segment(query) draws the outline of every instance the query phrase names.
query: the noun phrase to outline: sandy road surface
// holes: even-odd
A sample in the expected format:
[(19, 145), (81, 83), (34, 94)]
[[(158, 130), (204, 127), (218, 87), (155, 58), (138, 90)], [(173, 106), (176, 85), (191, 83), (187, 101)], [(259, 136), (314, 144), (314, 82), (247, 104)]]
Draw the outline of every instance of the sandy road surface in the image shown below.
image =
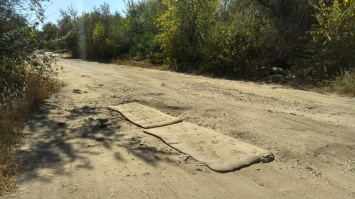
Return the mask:
[[(31, 117), (25, 131), (26, 136), (24, 145), (19, 152), (27, 166), (23, 174), (18, 177), (19, 190), (6, 198), (170, 198), (355, 198), (355, 99), (284, 88), (277, 85), (259, 85), (251, 83), (223, 80), (138, 68), (66, 59), (60, 59), (64, 69), (59, 76), (67, 85), (51, 98), (41, 111)], [(277, 159), (267, 164), (258, 164), (233, 172), (223, 174), (212, 171), (200, 163), (172, 149), (157, 138), (143, 133), (142, 129), (128, 122), (117, 113), (107, 110), (106, 106), (134, 101), (139, 102), (190, 122), (209, 128), (238, 139), (272, 151)]]

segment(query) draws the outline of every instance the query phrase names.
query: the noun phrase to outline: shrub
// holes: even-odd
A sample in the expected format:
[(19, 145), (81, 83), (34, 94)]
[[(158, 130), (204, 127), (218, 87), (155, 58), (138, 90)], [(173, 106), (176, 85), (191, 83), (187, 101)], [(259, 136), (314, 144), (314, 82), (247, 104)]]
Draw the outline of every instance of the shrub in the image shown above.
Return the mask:
[(14, 148), (21, 136), (21, 131), (25, 123), (24, 122), (30, 112), (36, 108), (44, 99), (48, 97), (55, 87), (51, 79), (55, 73), (52, 67), (54, 59), (47, 53), (38, 49), (43, 45), (35, 29), (36, 23), (33, 24), (26, 19), (27, 13), (31, 10), (32, 13), (38, 17), (38, 20), (43, 21), (43, 10), (40, 3), (47, 0), (33, 0), (29, 1), (19, 0), (2, 0), (0, 3), (0, 67), (0, 194), (14, 187), (10, 177), (15, 173)]
[(348, 70), (355, 67), (355, 33), (355, 2), (346, 0), (336, 0), (332, 3), (323, 0), (314, 6), (317, 12), (316, 16), (317, 22), (313, 30), (309, 33), (313, 36), (312, 49), (314, 53), (313, 65), (314, 69), (318, 76), (329, 78), (339, 75), (342, 69)]
[(334, 84), (334, 88), (337, 92), (350, 95), (355, 96), (355, 69), (351, 69), (353, 70), (348, 70), (342, 73), (340, 76), (336, 77)]
[(0, 97), (0, 193), (10, 191), (15, 187), (11, 178), (14, 174), (16, 169), (14, 154), (14, 149), (19, 142), (22, 135), (21, 133), (29, 114), (34, 111), (57, 89), (59, 85), (55, 80), (51, 79), (45, 78), (35, 73), (28, 73), (22, 88), (11, 85), (6, 85)]

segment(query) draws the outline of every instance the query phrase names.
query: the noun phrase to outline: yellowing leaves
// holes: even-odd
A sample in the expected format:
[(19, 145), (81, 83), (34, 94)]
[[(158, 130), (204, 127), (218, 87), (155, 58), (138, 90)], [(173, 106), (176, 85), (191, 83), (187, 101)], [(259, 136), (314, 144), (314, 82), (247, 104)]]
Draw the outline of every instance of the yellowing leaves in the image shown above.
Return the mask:
[(344, 0), (344, 5), (347, 6), (349, 5), (349, 0)]
[(162, 0), (163, 4), (168, 8), (158, 19), (158, 23), (161, 29), (161, 33), (156, 38), (161, 42), (161, 46), (168, 56), (172, 58), (171, 60), (177, 60), (183, 62), (193, 62), (197, 60), (199, 56), (199, 52), (202, 51), (202, 45), (205, 41), (204, 40), (214, 20), (215, 13), (220, 2), (219, 0), (208, 0), (204, 1), (200, 0)]
[(92, 34), (92, 38), (94, 42), (99, 42), (104, 38), (105, 34), (105, 29), (103, 24), (99, 22), (95, 24), (95, 27)]

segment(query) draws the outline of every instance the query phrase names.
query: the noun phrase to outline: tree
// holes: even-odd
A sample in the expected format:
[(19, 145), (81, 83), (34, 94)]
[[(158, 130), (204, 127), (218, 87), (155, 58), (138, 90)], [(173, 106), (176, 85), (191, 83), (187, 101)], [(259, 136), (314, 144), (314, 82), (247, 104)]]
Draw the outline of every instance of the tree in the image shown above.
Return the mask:
[(92, 33), (92, 39), (91, 37), (93, 47), (98, 54), (96, 55), (99, 57), (103, 57), (107, 54), (105, 54), (106, 50), (109, 46), (109, 41), (106, 36), (106, 32), (105, 28), (103, 24), (99, 22), (96, 23)]
[(262, 71), (268, 70), (274, 65), (276, 61), (282, 58), (286, 53), (284, 46), (284, 41), (278, 32), (275, 26), (275, 21), (271, 20), (265, 12), (262, 7), (253, 1), (225, 1), (220, 5), (215, 18), (215, 23), (207, 35), (207, 43), (204, 48), (205, 52), (205, 63), (202, 69), (212, 73), (222, 75), (231, 75), (241, 77), (255, 77)]
[(44, 48), (48, 49), (49, 50), (56, 50), (57, 47), (56, 44), (58, 29), (58, 27), (54, 24), (49, 22), (45, 24), (44, 24), (42, 28), (42, 30), (39, 34), (42, 39), (43, 41), (44, 39)]
[(74, 8), (70, 8), (66, 11), (61, 11), (62, 17), (58, 22), (59, 29), (58, 34), (61, 37), (60, 48), (69, 51), (73, 57), (77, 57), (85, 59), (102, 60), (108, 60), (127, 52), (129, 48), (128, 44), (129, 42), (129, 38), (125, 30), (124, 18), (118, 13), (111, 14), (109, 5), (105, 3), (91, 12), (82, 14), (78, 16)]
[(159, 24), (162, 30), (158, 37), (162, 44), (162, 48), (169, 63), (175, 63), (179, 65), (180, 69), (184, 69), (183, 65), (197, 65), (203, 61), (203, 47), (206, 41), (206, 36), (213, 25), (216, 9), (219, 4), (219, 0), (210, 0), (206, 1), (198, 0), (183, 0), (179, 1), (171, 0), (162, 0), (163, 4), (168, 8), (158, 20)]
[(79, 50), (79, 31), (80, 29), (79, 24), (77, 18), (78, 13), (77, 12), (73, 7), (69, 7), (68, 10), (60, 10), (61, 16), (61, 17), (58, 21), (58, 33), (57, 33), (59, 41), (58, 47), (63, 50), (69, 52), (71, 52), (73, 57), (83, 57)]
[[(29, 113), (47, 98), (48, 98), (53, 88), (49, 82), (49, 78), (53, 76), (52, 60), (55, 60), (40, 48), (44, 45), (35, 28), (39, 21), (43, 21), (43, 10), (40, 3), (45, 0), (0, 0), (0, 99), (0, 182), (0, 195), (12, 185), (11, 180), (15, 171), (14, 144), (18, 143), (25, 120), (27, 120)], [(30, 15), (35, 17), (37, 20), (29, 20)]]
[(26, 76), (28, 71), (31, 71), (40, 75), (41, 76), (46, 77), (50, 76), (52, 71), (51, 64), (51, 60), (44, 52), (39, 50), (41, 45), (41, 41), (36, 34), (35, 26), (38, 24), (28, 20), (29, 15), (33, 14), (38, 21), (43, 21), (43, 10), (40, 3), (47, 0), (32, 0), (28, 1), (20, 0), (2, 0), (0, 3), (0, 21), (1, 25), (0, 30), (0, 92), (3, 92), (5, 88), (10, 89), (20, 89), (24, 87), (26, 83)]
[(130, 48), (130, 52), (131, 56), (138, 60), (148, 60), (154, 64), (158, 64), (162, 62), (162, 58), (160, 46), (161, 46), (160, 42), (156, 39), (156, 35), (160, 33), (159, 28), (157, 24), (157, 20), (162, 13), (166, 10), (165, 6), (162, 4), (161, 0), (147, 0), (135, 2), (131, 0), (126, 2), (127, 10), (126, 9), (127, 34), (129, 35), (131, 47)]
[(335, 76), (340, 74), (342, 70), (355, 69), (355, 33), (355, 2), (348, 0), (336, 0), (332, 3), (321, 0), (319, 3), (314, 5), (317, 12), (316, 15), (317, 23), (310, 33), (312, 37), (311, 49), (314, 53), (313, 62), (315, 71), (319, 77), (333, 78)]

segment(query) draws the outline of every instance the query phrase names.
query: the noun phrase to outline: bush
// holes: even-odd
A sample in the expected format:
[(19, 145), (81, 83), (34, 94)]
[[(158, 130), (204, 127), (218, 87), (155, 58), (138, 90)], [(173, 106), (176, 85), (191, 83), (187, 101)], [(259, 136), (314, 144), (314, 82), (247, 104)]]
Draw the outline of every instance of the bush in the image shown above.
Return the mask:
[(43, 10), (40, 3), (47, 0), (33, 0), (29, 1), (19, 0), (2, 0), (0, 3), (0, 67), (0, 194), (14, 187), (10, 177), (15, 173), (14, 148), (19, 141), (24, 123), (29, 113), (35, 109), (42, 101), (48, 97), (55, 87), (51, 79), (55, 73), (52, 67), (54, 59), (44, 51), (38, 50), (43, 44), (35, 29), (36, 23), (33, 24), (26, 19), (27, 15), (30, 11), (37, 16), (39, 21), (43, 20)]
[(353, 96), (355, 96), (355, 69), (353, 69), (351, 70), (345, 71), (342, 75), (338, 76), (335, 81), (334, 84), (334, 89), (338, 92), (343, 94), (347, 94)]
[(208, 35), (205, 43), (204, 50), (205, 58), (204, 69), (210, 73), (222, 75), (231, 75), (244, 78), (261, 77), (265, 71), (269, 71), (273, 66), (281, 67), (285, 66), (278, 66), (281, 60), (285, 59), (288, 55), (290, 50), (286, 44), (284, 39), (280, 34), (276, 27), (277, 23), (266, 16), (258, 16), (254, 13), (259, 13), (261, 8), (254, 5), (248, 5), (246, 2), (241, 8), (238, 4), (231, 6), (226, 10), (216, 16), (220, 16), (216, 21)]
[(350, 1), (336, 0), (332, 3), (325, 1), (321, 1), (315, 6), (317, 13), (316, 15), (317, 23), (314, 27), (314, 30), (310, 32), (313, 38), (312, 46), (311, 50), (314, 52), (313, 67), (318, 76), (330, 79), (340, 74), (342, 69), (348, 70), (355, 67), (355, 33), (355, 1)]
[(22, 135), (21, 133), (29, 114), (37, 109), (41, 103), (51, 95), (58, 88), (58, 84), (56, 81), (45, 78), (35, 73), (28, 73), (22, 88), (12, 85), (8, 85), (4, 86), (0, 98), (0, 193), (10, 191), (15, 187), (12, 178), (16, 170), (16, 166), (14, 156), (14, 149), (19, 142)]

